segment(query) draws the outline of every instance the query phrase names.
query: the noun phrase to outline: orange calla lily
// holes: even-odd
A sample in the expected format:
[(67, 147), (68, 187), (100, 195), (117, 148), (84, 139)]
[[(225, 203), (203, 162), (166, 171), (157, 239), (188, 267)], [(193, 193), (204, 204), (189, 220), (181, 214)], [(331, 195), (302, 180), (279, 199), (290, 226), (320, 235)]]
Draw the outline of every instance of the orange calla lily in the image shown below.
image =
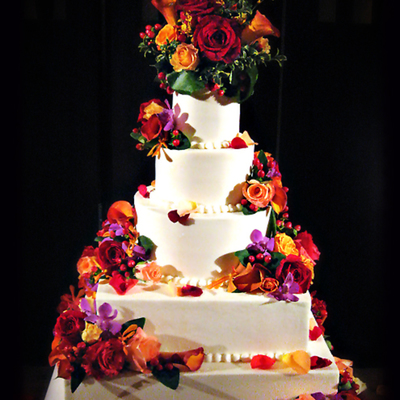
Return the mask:
[(271, 200), (271, 204), (274, 211), (278, 214), (282, 212), (285, 207), (287, 203), (287, 198), (286, 191), (282, 188), (282, 184), (279, 178), (273, 178), (272, 183), (275, 189), (275, 192), (273, 197)]
[(136, 213), (134, 209), (130, 203), (126, 201), (118, 201), (113, 203), (109, 209), (107, 215), (107, 219), (112, 223), (117, 223), (122, 225), (126, 223), (129, 219), (136, 218)]
[(177, 17), (175, 7), (176, 0), (151, 0), (152, 5), (163, 15), (167, 22), (169, 24), (174, 26), (177, 22)]
[(264, 36), (271, 35), (278, 37), (280, 37), (280, 33), (278, 29), (274, 27), (268, 19), (264, 15), (257, 11), (253, 19), (250, 24), (251, 25), (246, 26), (242, 33), (242, 41), (247, 44), (251, 43)]

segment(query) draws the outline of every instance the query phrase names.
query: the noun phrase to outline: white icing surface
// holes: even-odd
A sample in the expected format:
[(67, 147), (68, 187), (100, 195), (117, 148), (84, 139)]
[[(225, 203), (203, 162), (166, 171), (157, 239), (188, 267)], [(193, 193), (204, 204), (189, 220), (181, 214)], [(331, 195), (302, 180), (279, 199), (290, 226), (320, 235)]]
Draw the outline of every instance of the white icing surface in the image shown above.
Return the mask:
[(157, 246), (155, 254), (157, 263), (163, 267), (163, 274), (190, 278), (205, 279), (215, 278), (223, 274), (231, 273), (232, 267), (237, 266), (238, 260), (234, 255), (236, 251), (244, 249), (251, 242), (250, 237), (252, 230), (257, 229), (265, 234), (268, 227), (269, 213), (261, 212), (251, 215), (246, 215), (237, 212), (225, 213), (192, 213), (186, 225), (178, 223), (172, 223), (168, 217), (168, 210), (153, 204), (150, 199), (144, 198), (137, 192), (134, 201), (138, 216), (137, 229), (140, 234), (149, 237)]
[[(117, 400), (121, 398), (125, 400), (214, 400), (252, 400), (256, 399), (271, 400), (284, 400), (293, 399), (301, 394), (320, 392), (327, 394), (336, 394), (339, 377), (338, 369), (334, 363), (325, 368), (312, 370), (303, 376), (277, 362), (272, 370), (252, 370), (249, 363), (204, 363), (199, 371), (181, 374), (179, 388), (174, 391), (157, 382), (153, 376), (126, 372), (115, 378), (97, 381), (92, 378), (85, 378), (74, 394), (71, 394), (70, 381), (62, 379), (56, 379), (57, 373), (55, 369), (45, 400), (86, 400), (90, 399), (103, 400)], [(321, 338), (316, 341), (310, 343), (310, 353), (321, 357), (333, 359), (323, 339)]]
[(201, 151), (194, 149), (188, 149), (183, 151), (173, 150), (167, 150), (168, 154), (172, 159), (170, 163), (164, 156), (156, 160), (156, 195), (158, 199), (177, 202), (183, 200), (188, 200), (207, 205), (226, 205), (239, 203), (242, 197), (241, 184), (246, 180), (246, 176), (250, 171), (254, 156), (254, 146), (242, 149), (218, 149)]
[(204, 92), (196, 98), (192, 96), (173, 93), (173, 106), (176, 112), (179, 107), (180, 115), (176, 121), (177, 128), (187, 135), (193, 141), (199, 143), (206, 142), (218, 144), (228, 140), (232, 140), (240, 130), (240, 104), (233, 102), (229, 103), (228, 99), (209, 92)]
[(311, 301), (309, 293), (300, 294), (298, 302), (277, 301), (262, 295), (252, 295), (244, 293), (227, 293), (224, 289), (204, 290), (200, 297), (176, 297), (166, 283), (150, 286), (138, 284), (123, 296), (118, 295), (110, 285), (99, 285), (96, 301), (97, 307), (106, 302), (118, 311), (117, 321), (121, 322), (140, 317), (146, 317), (145, 332), (156, 336), (162, 344), (162, 351), (181, 351), (202, 346), (207, 354), (252, 354), (281, 353), (299, 350), (307, 350)]

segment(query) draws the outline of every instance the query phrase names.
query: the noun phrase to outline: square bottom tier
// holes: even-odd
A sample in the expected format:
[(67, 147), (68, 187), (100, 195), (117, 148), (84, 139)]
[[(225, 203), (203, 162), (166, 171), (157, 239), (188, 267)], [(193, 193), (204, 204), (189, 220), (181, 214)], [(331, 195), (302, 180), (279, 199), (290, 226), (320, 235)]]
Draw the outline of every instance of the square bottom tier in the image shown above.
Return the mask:
[[(85, 379), (73, 395), (70, 389), (70, 382), (60, 378), (56, 378), (57, 374), (55, 369), (45, 400), (114, 400), (118, 399), (131, 400), (149, 399), (156, 400), (214, 400), (218, 399), (235, 400), (259, 399), (270, 400), (286, 400), (293, 399), (302, 394), (320, 392), (327, 394), (332, 394), (336, 393), (339, 377), (339, 372), (334, 362), (328, 367), (312, 370), (303, 375), (298, 374), (278, 361), (271, 370), (259, 370), (251, 369), (250, 363), (204, 363), (199, 371), (191, 373), (181, 373), (179, 388), (174, 391), (162, 385), (153, 376), (129, 372), (124, 373), (115, 378), (98, 381), (90, 377)], [(310, 343), (310, 353), (334, 360), (322, 337), (316, 341)]]

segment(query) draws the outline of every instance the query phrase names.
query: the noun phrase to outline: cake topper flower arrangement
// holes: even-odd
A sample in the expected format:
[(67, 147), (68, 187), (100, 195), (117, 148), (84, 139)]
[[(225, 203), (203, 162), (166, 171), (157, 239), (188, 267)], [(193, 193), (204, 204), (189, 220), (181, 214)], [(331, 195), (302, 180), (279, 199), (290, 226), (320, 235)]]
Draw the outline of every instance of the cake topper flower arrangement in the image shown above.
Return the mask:
[(147, 25), (145, 31), (140, 33), (141, 41), (139, 48), (145, 55), (153, 58), (161, 88), (166, 89), (169, 94), (176, 92), (190, 95), (199, 90), (207, 89), (241, 102), (253, 94), (255, 84), (258, 78), (258, 67), (273, 61), (280, 63), (287, 59), (277, 51), (272, 56), (270, 42), (266, 36), (279, 38), (280, 34), (279, 30), (273, 26), (266, 16), (255, 9), (262, 0), (150, 0), (165, 18), (166, 24)]

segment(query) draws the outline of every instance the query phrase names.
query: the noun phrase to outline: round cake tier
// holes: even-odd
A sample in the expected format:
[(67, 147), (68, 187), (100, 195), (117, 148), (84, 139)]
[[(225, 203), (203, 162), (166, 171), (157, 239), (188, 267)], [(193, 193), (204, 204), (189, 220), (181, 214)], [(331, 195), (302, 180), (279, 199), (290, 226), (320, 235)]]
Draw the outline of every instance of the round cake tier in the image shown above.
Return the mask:
[(211, 92), (200, 92), (196, 97), (187, 95), (177, 94), (173, 94), (173, 106), (176, 113), (180, 115), (177, 119), (177, 128), (187, 135), (191, 139), (192, 144), (201, 143), (215, 143), (219, 145), (226, 140), (231, 141), (240, 131), (240, 106), (237, 102), (232, 102), (224, 96), (218, 96)]
[(148, 237), (156, 244), (156, 262), (163, 267), (162, 274), (200, 279), (209, 279), (218, 277), (232, 272), (232, 267), (238, 265), (238, 259), (234, 256), (235, 252), (244, 249), (251, 241), (250, 236), (253, 230), (257, 229), (265, 234), (268, 227), (269, 213), (261, 212), (251, 215), (245, 215), (240, 212), (205, 214), (193, 213), (185, 224), (171, 222), (168, 216), (169, 209), (156, 201), (152, 200), (154, 191), (149, 198), (145, 198), (137, 192), (134, 198), (137, 215), (137, 229), (140, 234)]
[(178, 202), (182, 200), (189, 200), (205, 205), (226, 205), (239, 203), (242, 197), (241, 190), (241, 184), (246, 180), (246, 176), (250, 171), (254, 156), (254, 146), (242, 149), (216, 149), (210, 150), (188, 149), (183, 151), (173, 150), (167, 152), (172, 159), (171, 163), (163, 156), (156, 160), (156, 191), (155, 196), (160, 200)]

